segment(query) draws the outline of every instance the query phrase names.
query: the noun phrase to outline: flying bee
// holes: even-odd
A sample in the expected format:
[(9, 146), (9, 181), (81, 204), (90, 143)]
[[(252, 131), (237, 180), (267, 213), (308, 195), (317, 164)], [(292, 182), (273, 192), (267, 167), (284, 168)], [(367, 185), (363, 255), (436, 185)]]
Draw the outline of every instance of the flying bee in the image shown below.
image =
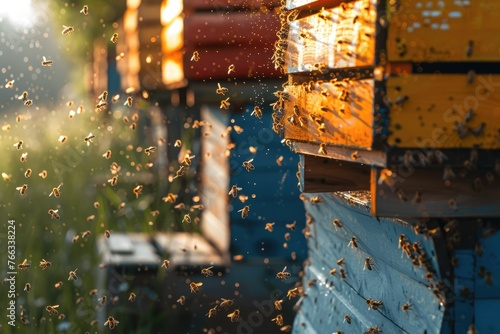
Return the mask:
[(84, 5), (82, 9), (81, 8), (80, 13), (85, 14), (83, 15), (88, 15), (88, 6), (86, 5)]
[(115, 176), (110, 179), (108, 179), (108, 182), (112, 185), (110, 186), (115, 186), (117, 184), (118, 176)]
[(24, 184), (20, 187), (16, 187), (16, 191), (17, 190), (19, 191), (21, 195), (24, 195), (26, 192), (28, 185), (26, 184)]
[(25, 172), (24, 174), (25, 178), (29, 178), (32, 174), (32, 171), (29, 167)]
[(43, 258), (41, 262), (40, 260), (39, 267), (43, 270), (44, 270), (51, 266), (51, 262), (48, 261), (44, 259)]
[(209, 310), (207, 314), (205, 315), (209, 318), (210, 318), (216, 315), (217, 313), (217, 304), (216, 306), (210, 309)]
[(280, 314), (275, 317), (276, 318), (271, 319), (271, 321), (275, 322), (279, 327), (283, 326), (283, 316)]
[(178, 140), (175, 141), (174, 146), (175, 147), (181, 147), (182, 145), (182, 141), (178, 139)]
[(191, 60), (192, 61), (198, 62), (200, 60), (200, 56), (198, 51), (194, 51), (192, 55)]
[(139, 185), (133, 188), (133, 192), (136, 196), (137, 199), (142, 192), (143, 188), (143, 186), (142, 185)]
[(226, 316), (231, 319), (231, 322), (237, 322), (239, 319), (240, 312), (239, 309), (234, 310), (232, 313), (231, 313)]
[(42, 66), (46, 66), (51, 67), (53, 65), (53, 61), (48, 59), (47, 60), (45, 56), (42, 56), (43, 59), (42, 60), (41, 64)]
[(229, 97), (221, 101), (220, 105), (220, 109), (229, 109), (230, 104), (229, 99), (230, 99)]
[(328, 153), (326, 148), (326, 144), (322, 143), (321, 143), (319, 148), (318, 151), (319, 154), (327, 155)]
[(112, 43), (116, 43), (118, 40), (118, 33), (114, 33), (110, 39), (110, 40)]
[(107, 150), (102, 156), (107, 159), (111, 159), (110, 158), (112, 154), (111, 150)]
[(183, 218), (182, 223), (186, 222), (187, 223), (191, 223), (191, 218), (189, 214), (185, 214)]
[(250, 208), (247, 204), (247, 206), (245, 206), (241, 209), (237, 211), (242, 213), (241, 214), (242, 219), (248, 218), (247, 217), (250, 210)]
[(348, 244), (348, 248), (350, 245), (350, 247), (354, 249), (354, 248), (358, 248), (357, 241), (356, 237), (354, 236), (352, 236), (349, 243)]
[(213, 276), (213, 271), (211, 269), (214, 267), (212, 266), (206, 268), (202, 268), (201, 273), (202, 274), (207, 277), (209, 277)]
[(148, 156), (149, 155), (152, 153), (156, 152), (157, 148), (156, 146), (151, 146), (147, 148), (146, 147), (145, 152)]
[(371, 257), (367, 257), (364, 262), (364, 265), (363, 270), (367, 269), (371, 271), (373, 268), (372, 269), (373, 263), (373, 259)]
[(110, 231), (109, 230), (105, 230), (104, 232), (104, 236), (107, 238), (110, 238)]
[(99, 100), (102, 101), (106, 101), (108, 96), (108, 91), (106, 90), (104, 90), (98, 97)]
[(60, 281), (56, 283), (55, 282), (54, 286), (57, 290), (58, 289), (62, 287), (63, 286), (63, 282), (61, 281)]
[(195, 283), (197, 282), (191, 282), (190, 285), (190, 291), (191, 293), (195, 293), (199, 291), (199, 287), (203, 285), (203, 283), (201, 282)]
[(69, 272), (69, 275), (68, 280), (76, 280), (74, 281), (78, 280), (78, 278), (76, 274), (76, 272), (78, 268), (74, 270)]
[(181, 163), (185, 165), (186, 166), (191, 166), (192, 159), (195, 158), (195, 155), (190, 156), (189, 153), (187, 153)]
[(85, 230), (87, 231), (82, 232), (82, 237), (83, 239), (87, 239), (88, 237), (91, 233), (91, 231), (89, 230)]
[(299, 293), (299, 290), (296, 286), (295, 288), (289, 289), (287, 293), (287, 296), (289, 300), (292, 298), (293, 298), (297, 297)]
[(174, 178), (172, 179), (175, 179), (185, 174), (185, 168), (187, 168), (183, 165), (182, 164), (176, 172), (176, 174)]
[(17, 148), (17, 150), (21, 150), (23, 146), (23, 141), (21, 140), (19, 141), (13, 145), (13, 146)]
[(62, 34), (65, 35), (71, 35), (71, 34), (74, 30), (75, 29), (71, 26), (67, 26), (63, 25), (63, 27)]
[(31, 289), (31, 285), (30, 283), (26, 283), (24, 289), (24, 291), (29, 292)]
[(5, 83), (5, 88), (13, 88), (13, 83), (14, 85), (15, 80), (10, 80), (12, 81), (7, 81), (6, 85)]
[(27, 263), (27, 259), (24, 259), (24, 261), (22, 263), (18, 264), (18, 269), (23, 270), (30, 268), (31, 264), (29, 263)]
[(238, 191), (240, 191), (243, 189), (237, 186), (238, 185), (233, 185), (231, 188), (231, 189), (228, 194), (229, 195), (230, 195), (234, 198), (236, 198), (238, 195)]
[(229, 64), (228, 70), (228, 74), (232, 73), (230, 72), (235, 72), (235, 66), (236, 65), (232, 64), (230, 66)]
[(333, 268), (329, 271), (330, 275), (335, 276), (335, 275), (337, 271), (337, 269), (335, 268)]
[(104, 326), (108, 326), (110, 328), (108, 329), (113, 329), (120, 323), (112, 316), (108, 316), (107, 320), (105, 321)]
[(273, 232), (273, 227), (275, 223), (273, 222), (268, 222), (267, 224), (266, 222), (265, 229), (266, 230), (270, 232)]
[(344, 320), (343, 322), (348, 322), (346, 323), (351, 324), (351, 319), (350, 315), (347, 314), (343, 316)]
[(83, 139), (85, 143), (86, 141), (88, 147), (89, 145), (90, 147), (90, 143), (92, 143), (92, 141), (95, 137), (92, 133), (88, 133), (90, 134)]
[(58, 187), (54, 187), (52, 190), (52, 191), (49, 195), (49, 197), (53, 195), (55, 196), (53, 197), (59, 198), (60, 196), (60, 188), (63, 184), (62, 182)]
[(341, 259), (337, 260), (336, 264), (340, 266), (345, 264), (345, 262), (344, 258), (339, 258)]
[(233, 299), (229, 299), (221, 298), (222, 301), (220, 303), (220, 307), (226, 309), (230, 307), (234, 304), (234, 300)]
[(338, 228), (344, 227), (343, 226), (340, 220), (338, 219), (334, 219), (332, 223), (333, 223), (333, 225), (335, 228), (336, 231)]
[(186, 296), (182, 295), (177, 299), (177, 301), (180, 305), (184, 305), (185, 301), (185, 297)]
[(407, 303), (403, 304), (401, 308), (402, 310), (402, 312), (403, 310), (408, 317), (408, 309), (409, 311), (412, 307), (412, 306), (411, 302), (408, 301)]
[(97, 289), (94, 289), (90, 290), (88, 294), (89, 296), (93, 296), (97, 294), (98, 290)]
[(46, 178), (48, 173), (47, 172), (46, 170), (41, 170), (43, 171), (39, 173), (39, 176), (43, 178), (44, 179)]
[(247, 172), (251, 172), (250, 171), (255, 169), (254, 165), (252, 163), (254, 159), (253, 158), (247, 161), (244, 161), (242, 165), (244, 166), (247, 171)]
[(60, 135), (58, 139), (59, 142), (64, 143), (67, 141), (67, 136), (61, 135)]
[(105, 304), (107, 300), (107, 296), (106, 295), (102, 295), (98, 300), (101, 304)]
[(276, 278), (281, 279), (283, 281), (289, 278), (291, 275), (290, 273), (286, 271), (287, 267), (285, 266), (282, 271), (281, 271), (276, 274)]
[(163, 202), (174, 203), (176, 200), (178, 195), (172, 194), (174, 193), (169, 193), (167, 196), (162, 198), (165, 201)]
[(166, 260), (163, 260), (163, 262), (161, 266), (162, 268), (169, 269), (170, 267), (170, 261), (168, 259), (164, 259)]
[(58, 315), (58, 311), (56, 309), (60, 306), (58, 305), (49, 305), (47, 306), (46, 307), (46, 311), (51, 315)]
[(49, 216), (50, 214), (51, 219), (60, 219), (60, 217), (58, 213), (58, 210), (50, 209), (48, 211)]
[(129, 301), (134, 302), (135, 302), (136, 298), (136, 294), (133, 292), (131, 292), (128, 298)]
[(127, 107), (131, 107), (133, 103), (133, 98), (129, 96), (124, 103), (124, 105), (129, 106)]
[(218, 87), (216, 90), (216, 94), (223, 95), (228, 92), (228, 89), (224, 87), (221, 86), (219, 82), (218, 84), (217, 83)]
[(255, 106), (251, 114), (251, 116), (255, 115), (258, 119), (262, 118), (262, 111), (260, 107), (259, 106)]

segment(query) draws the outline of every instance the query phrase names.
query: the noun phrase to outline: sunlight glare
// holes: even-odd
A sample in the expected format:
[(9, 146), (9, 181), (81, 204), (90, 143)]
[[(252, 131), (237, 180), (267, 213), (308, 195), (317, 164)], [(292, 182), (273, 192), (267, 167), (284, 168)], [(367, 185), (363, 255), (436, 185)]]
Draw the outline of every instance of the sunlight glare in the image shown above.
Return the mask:
[(13, 3), (6, 5), (0, 6), (0, 18), (3, 19), (4, 18), (9, 20), (12, 25), (24, 27), (30, 27), (34, 25), (36, 17), (34, 9), (32, 5), (32, 0), (16, 0), (15, 4)]

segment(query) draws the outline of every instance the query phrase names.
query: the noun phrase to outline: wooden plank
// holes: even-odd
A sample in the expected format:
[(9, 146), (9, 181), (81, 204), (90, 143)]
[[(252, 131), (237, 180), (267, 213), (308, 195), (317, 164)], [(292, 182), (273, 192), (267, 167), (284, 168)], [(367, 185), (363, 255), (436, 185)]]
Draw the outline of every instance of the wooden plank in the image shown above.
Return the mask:
[[(499, 200), (500, 196), (500, 186), (499, 182), (488, 183), (484, 180), (483, 175), (476, 174), (471, 171), (465, 177), (461, 177), (458, 170), (456, 170), (457, 176), (451, 180), (447, 186), (443, 179), (444, 168), (407, 168), (402, 164), (391, 169), (384, 169), (372, 166), (371, 181), (372, 211), (373, 216), (400, 217), (469, 217), (496, 216), (500, 214)], [(480, 186), (476, 179), (480, 180)]]
[(500, 333), (500, 323), (498, 320), (498, 311), (500, 308), (500, 299), (483, 299), (475, 301), (475, 324), (477, 333)]
[[(431, 238), (415, 234), (413, 225), (422, 222), (373, 218), (366, 210), (366, 205), (357, 204), (347, 195), (343, 197), (336, 194), (320, 194), (321, 202), (313, 204), (310, 199), (318, 194), (307, 194), (306, 209), (314, 220), (309, 227), (311, 234), (309, 241), (310, 262), (303, 283), (306, 294), (299, 312), (302, 323), (306, 319), (307, 326), (312, 326), (313, 332), (322, 333), (340, 330), (346, 332), (363, 332), (374, 326), (381, 326), (382, 332), (399, 333), (440, 333), (445, 308), (439, 306), (439, 300), (428, 287), (428, 283), (424, 276), (426, 271), (422, 267), (413, 265), (409, 258), (401, 255), (402, 251), (398, 246), (400, 234), (404, 234), (409, 242), (418, 242), (429, 256), (438, 280), (442, 278), (439, 270), (438, 251), (434, 244), (444, 242), (442, 237)], [(383, 308), (377, 311), (368, 309), (366, 302), (368, 298), (384, 301)], [(401, 309), (402, 305), (410, 300), (413, 306), (406, 316)], [(367, 257), (372, 257), (373, 263), (372, 270), (364, 269), (364, 262)], [(351, 248), (349, 244), (352, 236), (356, 236), (357, 248)], [(347, 275), (345, 279), (340, 279), (339, 274), (340, 267), (344, 269)], [(340, 220), (342, 227), (335, 228), (332, 223), (335, 218)], [(351, 315), (351, 325), (343, 321), (344, 314)], [(345, 264), (339, 267), (336, 263), (339, 258), (344, 258)], [(317, 279), (316, 284), (310, 286), (306, 284), (312, 279)], [(337, 272), (333, 277), (330, 273), (331, 268), (336, 268)], [(296, 320), (295, 326), (301, 326)]]
[[(272, 48), (261, 48), (261, 46), (254, 46), (240, 47), (236, 45), (229, 45), (225, 48), (215, 47), (205, 47), (185, 48), (184, 59), (184, 69), (185, 77), (189, 80), (202, 80), (236, 78), (261, 79), (275, 77), (280, 77), (281, 73), (275, 69), (270, 60), (272, 56), (273, 52)], [(197, 62), (190, 60), (194, 51), (198, 51), (201, 59)], [(228, 68), (231, 64), (235, 66), (235, 71), (228, 74)]]
[[(306, 83), (302, 85), (286, 85), (285, 92), (289, 95), (284, 105), (284, 138), (287, 139), (320, 144), (332, 144), (346, 147), (370, 149), (373, 143), (372, 126), (374, 117), (373, 105), (374, 79), (365, 79), (353, 81), (344, 81), (336, 83), (318, 81), (310, 85)], [(325, 128), (320, 128), (323, 123)]]
[(301, 192), (311, 193), (316, 192), (351, 191), (356, 190), (369, 190), (370, 180), (370, 166), (321, 157), (300, 154), (300, 178)]
[(184, 19), (184, 38), (186, 47), (213, 46), (225, 47), (229, 44), (239, 46), (258, 45), (265, 46), (272, 48), (277, 38), (275, 34), (270, 33), (270, 31), (278, 31), (280, 27), (279, 18), (275, 13), (269, 12), (260, 12), (244, 11), (242, 12), (231, 12), (218, 14), (207, 12), (187, 14)]
[(469, 148), (496, 149), (500, 148), (500, 95), (494, 93), (500, 82), (500, 75), (475, 75), (470, 82), (467, 75), (453, 74), (412, 74), (387, 78), (387, 97), (386, 102), (390, 105), (389, 118), (390, 118), (388, 144), (400, 147), (410, 147)]
[(285, 62), (288, 73), (292, 73), (317, 70), (325, 71), (329, 68), (340, 68), (370, 66), (374, 65), (375, 49), (376, 0), (364, 1), (359, 0), (345, 4), (345, 10), (342, 6), (329, 9), (323, 9), (320, 13), (302, 18), (289, 23), (288, 46), (285, 58)]
[(445, 0), (438, 2), (424, 2), (409, 0), (400, 0), (400, 4), (390, 19), (387, 44), (389, 61), (407, 61), (422, 62), (445, 61), (500, 61), (498, 50), (500, 46), (500, 37), (497, 33), (500, 27), (500, 2), (494, 1), (467, 1)]

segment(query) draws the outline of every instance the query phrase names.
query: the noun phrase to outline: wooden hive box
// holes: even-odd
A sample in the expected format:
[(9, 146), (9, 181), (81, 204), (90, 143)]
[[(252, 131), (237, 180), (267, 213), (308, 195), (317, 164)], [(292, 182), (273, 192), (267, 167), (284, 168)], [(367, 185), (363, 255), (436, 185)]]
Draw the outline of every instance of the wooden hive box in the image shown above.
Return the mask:
[[(500, 60), (500, 37), (493, 32), (500, 28), (500, 3), (488, 1), (454, 1), (450, 0), (422, 2), (409, 0), (393, 1), (360, 0), (352, 1), (324, 1), (288, 0), (280, 15), (282, 23), (274, 59), (276, 67), (288, 73), (288, 80), (275, 105), (275, 130), (281, 133), (286, 143), (298, 153), (305, 154), (301, 166), (301, 186), (303, 191), (341, 191), (371, 189), (372, 215), (415, 217), (460, 216), (492, 216), (500, 214), (500, 94), (496, 93), (500, 84), (497, 64)], [(337, 159), (342, 162), (327, 161), (323, 158)]]

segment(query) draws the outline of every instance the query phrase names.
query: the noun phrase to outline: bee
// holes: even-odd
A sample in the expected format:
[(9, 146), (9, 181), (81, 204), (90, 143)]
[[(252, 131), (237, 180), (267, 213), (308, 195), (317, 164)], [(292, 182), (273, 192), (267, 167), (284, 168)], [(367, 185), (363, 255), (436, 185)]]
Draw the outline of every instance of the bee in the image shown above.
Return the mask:
[(124, 103), (124, 105), (125, 105), (129, 107), (131, 107), (133, 102), (133, 98), (129, 96)]
[(344, 265), (345, 263), (345, 262), (344, 258), (339, 258), (341, 259), (337, 260), (336, 264), (340, 266)]
[(186, 166), (191, 166), (192, 160), (194, 157), (195, 159), (195, 155), (190, 156), (189, 153), (188, 154), (187, 153), (181, 163), (185, 165)]
[(44, 179), (46, 178), (48, 173), (47, 172), (46, 170), (41, 170), (43, 171), (39, 173), (39, 176), (43, 178)]
[(20, 162), (24, 163), (25, 161), (26, 163), (28, 154), (26, 151), (24, 154), (23, 152), (20, 158)]
[(118, 33), (114, 33), (110, 39), (110, 40), (112, 43), (116, 43), (118, 40)]
[(12, 81), (7, 81), (6, 85), (5, 83), (5, 88), (13, 88), (13, 83), (14, 85), (15, 80), (10, 80)]
[(234, 304), (234, 300), (230, 299), (221, 298), (222, 301), (220, 303), (220, 307), (226, 309), (230, 307)]
[(52, 209), (49, 209), (48, 212), (49, 216), (50, 214), (51, 219), (60, 219), (60, 217), (58, 213), (58, 212), (57, 208), (56, 210)]
[(80, 236), (78, 235), (74, 235), (72, 239), (72, 242), (75, 243), (79, 240)]
[(251, 114), (251, 116), (255, 115), (258, 119), (261, 119), (262, 117), (262, 111), (260, 107), (259, 106), (255, 106)]
[(174, 178), (175, 179), (185, 174), (185, 166), (183, 165), (182, 164), (176, 172), (176, 174)]
[(18, 269), (23, 270), (27, 269), (31, 267), (31, 264), (29, 263), (27, 263), (27, 259), (24, 259), (24, 261), (22, 263), (18, 264)]
[(102, 110), (107, 106), (107, 102), (104, 100), (100, 100), (95, 107), (98, 111)]
[(107, 159), (110, 159), (112, 154), (112, 151), (111, 150), (107, 150), (102, 156)]
[(151, 146), (147, 148), (146, 147), (145, 152), (148, 156), (149, 155), (152, 153), (156, 152), (157, 148), (156, 146)]
[(182, 141), (179, 139), (175, 141), (174, 146), (175, 147), (181, 147), (182, 145)]
[(190, 285), (190, 291), (191, 293), (195, 293), (199, 291), (199, 287), (203, 285), (203, 283), (201, 282), (195, 283), (197, 282), (191, 282)]
[(368, 304), (369, 310), (371, 309), (376, 310), (384, 305), (382, 301), (378, 301), (370, 299), (367, 299), (366, 302)]
[(87, 230), (82, 233), (82, 238), (86, 239), (91, 233), (91, 231), (89, 230)]
[(67, 26), (63, 25), (63, 27), (62, 34), (65, 35), (71, 35), (71, 34), (74, 30), (75, 29), (71, 26)]
[(67, 141), (67, 136), (61, 135), (60, 135), (58, 139), (59, 142), (64, 143)]
[(191, 218), (189, 214), (185, 214), (182, 221), (184, 224), (184, 222), (189, 223), (191, 223)]
[(129, 301), (131, 302), (135, 302), (136, 298), (136, 294), (133, 292), (131, 292), (128, 298)]
[(242, 219), (248, 218), (247, 217), (250, 210), (250, 208), (247, 204), (247, 206), (245, 206), (241, 209), (237, 211), (242, 213), (241, 214)]
[(106, 90), (104, 90), (98, 97), (99, 100), (102, 101), (106, 101), (108, 96), (108, 91)]
[(298, 296), (299, 292), (297, 287), (294, 288), (290, 289), (289, 289), (287, 293), (287, 296), (289, 300), (292, 298), (294, 298)]
[(108, 329), (113, 329), (120, 323), (112, 316), (108, 316), (107, 320), (105, 321), (104, 326), (108, 326), (110, 328)]
[(356, 237), (354, 236), (352, 236), (349, 243), (348, 244), (348, 248), (350, 245), (350, 247), (354, 249), (354, 248), (358, 248), (357, 241)]
[(47, 306), (46, 307), (46, 311), (51, 315), (58, 315), (58, 311), (56, 309), (60, 306), (58, 305), (49, 305)]
[(88, 15), (88, 6), (86, 5), (84, 5), (82, 9), (81, 8), (80, 13), (85, 14), (83, 15)]
[(69, 275), (68, 280), (76, 280), (74, 281), (78, 280), (78, 278), (76, 272), (78, 268), (74, 270), (69, 272)]
[(98, 290), (97, 289), (94, 289), (90, 290), (88, 294), (89, 296), (93, 296), (97, 294)]
[(239, 188), (237, 185), (233, 185), (231, 188), (231, 189), (228, 194), (229, 195), (230, 195), (234, 198), (236, 198), (238, 195), (238, 191), (241, 191), (242, 189), (243, 188)]
[(333, 268), (329, 271), (330, 275), (335, 276), (337, 271), (337, 269), (335, 268)]
[(220, 107), (220, 109), (229, 109), (230, 104), (229, 99), (230, 99), (229, 97), (223, 100), (221, 100)]
[(216, 315), (217, 313), (217, 304), (216, 306), (210, 309), (209, 310), (207, 314), (205, 315), (209, 318), (210, 318)]
[(346, 323), (351, 324), (351, 316), (346, 314), (346, 315), (343, 316), (344, 320), (343, 322), (348, 322)]
[(365, 260), (363, 270), (367, 269), (371, 271), (373, 268), (372, 269), (373, 263), (373, 259), (371, 257), (367, 257)]
[(270, 232), (273, 232), (273, 227), (275, 223), (273, 222), (268, 222), (267, 224), (266, 222), (265, 229), (266, 230)]
[(240, 312), (239, 309), (234, 310), (232, 313), (231, 313), (226, 316), (231, 319), (231, 322), (237, 322), (239, 319)]
[(108, 178), (108, 182), (112, 185), (110, 186), (115, 186), (117, 184), (118, 176), (114, 176), (113, 178), (109, 179)]
[(55, 284), (54, 285), (55, 288), (58, 289), (62, 287), (63, 286), (63, 282), (61, 281), (60, 281)]
[(328, 153), (326, 148), (326, 144), (322, 143), (321, 143), (319, 148), (318, 151), (319, 154), (327, 155)]
[(59, 191), (60, 187), (64, 184), (62, 182), (58, 187), (54, 187), (52, 190), (52, 191), (49, 195), (49, 197), (53, 195), (55, 196), (53, 197), (59, 198), (60, 196), (60, 189)]
[(339, 228), (343, 227), (343, 226), (340, 220), (337, 218), (338, 219), (334, 219), (332, 223), (336, 231)]
[(167, 196), (162, 198), (162, 199), (164, 202), (173, 203), (175, 202), (178, 196), (179, 195), (172, 194), (174, 193), (169, 193)]
[(310, 200), (311, 204), (315, 204), (319, 203), (323, 201), (322, 197), (318, 195), (318, 196), (311, 197)]
[(247, 172), (251, 172), (250, 171), (255, 169), (254, 165), (252, 163), (254, 159), (253, 158), (247, 161), (244, 161), (242, 165), (244, 166), (247, 171)]
[(168, 259), (164, 259), (166, 260), (163, 260), (163, 262), (161, 266), (162, 268), (169, 269), (170, 267), (170, 261)]
[(133, 192), (136, 196), (137, 199), (142, 192), (143, 188), (143, 186), (142, 185), (139, 185), (133, 188)]
[(275, 310), (282, 310), (282, 304), (283, 300), (282, 299), (280, 300), (275, 300), (274, 303)]
[(101, 304), (105, 304), (107, 300), (107, 296), (106, 295), (102, 295), (98, 300)]
[(276, 278), (281, 279), (283, 281), (289, 278), (290, 278), (291, 274), (285, 270), (288, 268), (285, 266), (282, 271), (281, 271), (276, 274)]
[(85, 137), (84, 137), (83, 141), (87, 143), (87, 146), (90, 146), (90, 143), (92, 143), (92, 140), (96, 137), (91, 133), (89, 133), (89, 135)]
[(280, 328), (281, 333), (282, 332), (290, 332), (292, 328), (292, 326), (290, 325), (286, 325)]
[(19, 141), (13, 145), (13, 146), (17, 148), (17, 150), (21, 150), (23, 146), (23, 141), (21, 140)]
[(346, 279), (346, 273), (344, 269), (342, 268), (340, 268), (339, 271), (339, 275), (341, 279)]
[(43, 258), (41, 262), (40, 260), (39, 267), (43, 270), (44, 270), (51, 266), (51, 262), (48, 261), (44, 259)]
[(218, 87), (216, 90), (216, 94), (223, 95), (228, 92), (228, 89), (224, 87), (221, 86), (219, 82), (218, 84), (217, 83)]
[(22, 196), (23, 195), (25, 194), (28, 187), (28, 185), (26, 184), (24, 184), (20, 187), (16, 187), (16, 190), (18, 190)]
[(44, 56), (42, 56), (43, 59), (41, 63), (42, 66), (46, 66), (51, 67), (53, 65), (53, 61), (51, 60), (46, 59), (46, 57)]
[(177, 299), (177, 301), (180, 305), (184, 305), (185, 301), (185, 297), (186, 296), (182, 295)]
[(32, 171), (29, 167), (25, 172), (24, 174), (25, 178), (29, 178), (32, 174)]
[(33, 103), (34, 102), (30, 99), (27, 99), (24, 103), (25, 106), (31, 106)]
[(232, 73), (230, 72), (235, 72), (235, 66), (236, 65), (232, 64), (230, 66), (229, 64), (228, 70), (228, 74)]
[(408, 309), (409, 311), (412, 307), (412, 305), (410, 301), (408, 301), (408, 302), (402, 305), (402, 308), (401, 306), (402, 312), (403, 310), (408, 317)]
[(283, 316), (280, 314), (275, 317), (276, 318), (274, 318), (270, 320), (274, 322), (279, 326), (283, 326)]
[(192, 61), (198, 62), (200, 60), (200, 56), (198, 51), (194, 51), (192, 55), (191, 60)]

